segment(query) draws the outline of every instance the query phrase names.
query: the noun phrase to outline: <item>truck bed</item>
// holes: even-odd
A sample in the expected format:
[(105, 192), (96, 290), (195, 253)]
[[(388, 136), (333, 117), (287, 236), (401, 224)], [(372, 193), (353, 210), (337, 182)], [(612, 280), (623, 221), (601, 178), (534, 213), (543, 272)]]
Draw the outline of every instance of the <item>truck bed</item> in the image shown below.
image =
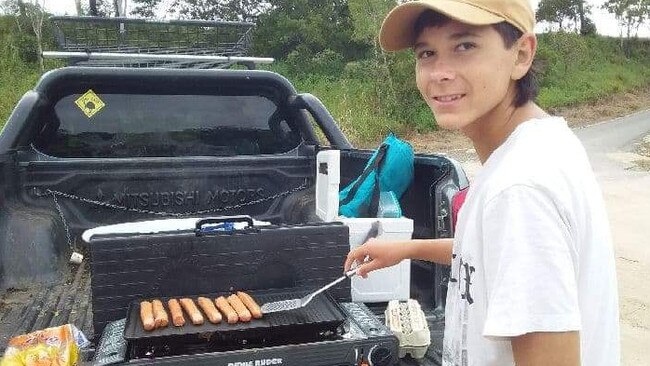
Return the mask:
[[(71, 267), (59, 283), (48, 286), (39, 285), (25, 289), (9, 289), (4, 291), (0, 299), (0, 350), (4, 350), (10, 338), (14, 336), (49, 327), (70, 323), (82, 330), (87, 337), (92, 338), (94, 334), (92, 323), (92, 314), (90, 280), (90, 273), (87, 262), (79, 266)], [(431, 333), (432, 343), (424, 359), (417, 361), (408, 357), (401, 360), (400, 365), (440, 365), (440, 360), (442, 335), (445, 322), (430, 309), (425, 309)], [(383, 321), (383, 312), (386, 304), (368, 304), (375, 314)]]
[[(323, 104), (311, 94), (298, 94), (292, 84), (282, 76), (270, 72), (239, 70), (185, 70), (92, 68), (73, 67), (49, 72), (20, 100), (0, 134), (0, 354), (12, 336), (71, 322), (93, 340), (101, 329), (93, 323), (89, 260), (77, 267), (67, 263), (71, 244), (83, 250), (79, 234), (94, 227), (166, 217), (204, 217), (246, 215), (281, 225), (303, 224), (314, 221), (315, 181), (323, 166), (316, 164), (315, 155), (326, 146), (340, 150), (340, 187), (353, 182), (363, 170), (374, 152), (353, 148)], [(413, 183), (400, 199), (404, 216), (414, 220), (414, 239), (452, 237), (451, 201), (455, 192), (467, 186), (467, 178), (454, 161), (440, 155), (416, 155)], [(439, 365), (442, 336), (446, 269), (429, 264), (412, 266), (411, 281), (412, 297), (420, 301), (430, 325), (432, 344), (424, 361), (403, 360), (400, 365)], [(95, 90), (104, 108), (90, 123), (74, 101)], [(128, 287), (134, 281), (125, 273), (111, 283), (100, 277), (104, 287)], [(386, 304), (373, 304), (374, 312), (381, 317)], [(346, 253), (341, 253), (334, 266), (340, 266)], [(321, 272), (312, 272), (312, 280), (317, 282)], [(185, 285), (175, 293), (193, 291)], [(83, 358), (89, 360), (93, 349)]]
[(0, 349), (5, 349), (10, 338), (14, 336), (45, 328), (71, 323), (84, 332), (89, 339), (93, 336), (90, 282), (90, 271), (86, 262), (78, 266), (70, 266), (68, 272), (61, 278), (60, 282), (49, 286), (36, 284), (32, 287), (24, 289), (5, 289), (0, 298)]

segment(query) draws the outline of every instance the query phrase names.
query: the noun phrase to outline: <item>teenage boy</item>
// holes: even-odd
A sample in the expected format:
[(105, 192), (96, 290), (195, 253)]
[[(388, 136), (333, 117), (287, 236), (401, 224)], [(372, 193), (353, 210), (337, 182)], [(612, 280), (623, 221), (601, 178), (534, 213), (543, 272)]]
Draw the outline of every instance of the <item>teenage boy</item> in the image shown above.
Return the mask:
[(471, 139), (483, 166), (473, 181), (459, 215), (454, 239), (414, 240), (406, 242), (388, 242), (372, 240), (350, 252), (344, 266), (346, 270), (368, 257), (372, 260), (360, 266), (360, 274), (365, 277), (369, 271), (397, 264), (403, 259), (410, 258), (452, 265), (446, 304), (443, 365), (476, 366), (537, 366), (615, 366), (619, 364), (618, 300), (614, 258), (607, 218), (601, 193), (583, 147), (562, 118), (549, 116), (533, 102), (537, 92), (531, 68), (537, 45), (534, 29), (534, 14), (527, 0), (424, 0), (405, 3), (394, 8), (383, 22), (379, 42), (388, 52), (412, 47), (416, 58), (416, 84), (422, 96), (431, 109), (439, 126), (458, 130)]

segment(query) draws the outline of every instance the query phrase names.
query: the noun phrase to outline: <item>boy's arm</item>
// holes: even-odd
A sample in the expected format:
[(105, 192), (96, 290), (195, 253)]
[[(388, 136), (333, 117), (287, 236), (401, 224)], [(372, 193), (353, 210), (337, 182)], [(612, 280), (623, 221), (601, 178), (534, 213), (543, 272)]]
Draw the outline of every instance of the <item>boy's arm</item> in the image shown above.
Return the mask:
[(512, 338), (511, 343), (516, 366), (545, 366), (549, 365), (560, 366), (580, 366), (580, 345), (579, 332), (575, 331), (568, 332), (540, 332), (530, 333)]
[[(413, 259), (424, 260), (447, 265), (451, 263), (453, 239), (431, 239), (400, 241), (386, 241), (374, 239), (370, 239), (368, 242), (352, 250), (348, 255), (344, 265), (345, 272), (349, 270), (354, 262), (361, 263), (358, 274), (365, 277), (367, 273), (375, 270), (395, 265), (405, 259)], [(369, 259), (368, 263), (364, 263), (365, 259)]]
[(427, 261), (447, 265), (451, 265), (453, 242), (453, 238), (446, 238), (442, 239), (431, 239), (411, 240), (412, 246), (408, 258)]

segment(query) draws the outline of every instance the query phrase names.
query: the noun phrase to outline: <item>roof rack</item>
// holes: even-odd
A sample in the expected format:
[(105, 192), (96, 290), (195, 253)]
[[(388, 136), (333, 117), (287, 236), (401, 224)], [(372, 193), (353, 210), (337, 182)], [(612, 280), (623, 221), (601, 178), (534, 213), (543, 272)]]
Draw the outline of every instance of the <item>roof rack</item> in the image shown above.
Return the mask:
[(61, 51), (44, 51), (43, 56), (47, 58), (67, 58), (71, 64), (79, 66), (192, 68), (226, 68), (237, 63), (252, 69), (256, 64), (273, 62), (272, 58), (247, 57), (252, 44), (251, 35), (255, 23), (245, 22), (189, 20), (151, 20), (119, 17), (113, 18), (77, 16), (56, 16), (50, 18), (54, 27), (55, 38)]

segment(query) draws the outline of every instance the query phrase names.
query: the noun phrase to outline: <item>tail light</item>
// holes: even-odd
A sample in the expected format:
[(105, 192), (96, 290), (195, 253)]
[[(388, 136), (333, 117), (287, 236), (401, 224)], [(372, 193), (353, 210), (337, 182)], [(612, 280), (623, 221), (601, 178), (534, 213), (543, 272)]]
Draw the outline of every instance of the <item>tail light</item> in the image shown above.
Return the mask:
[(458, 214), (459, 211), (465, 201), (466, 196), (469, 189), (469, 187), (466, 187), (455, 194), (452, 199), (452, 228), (455, 233)]

